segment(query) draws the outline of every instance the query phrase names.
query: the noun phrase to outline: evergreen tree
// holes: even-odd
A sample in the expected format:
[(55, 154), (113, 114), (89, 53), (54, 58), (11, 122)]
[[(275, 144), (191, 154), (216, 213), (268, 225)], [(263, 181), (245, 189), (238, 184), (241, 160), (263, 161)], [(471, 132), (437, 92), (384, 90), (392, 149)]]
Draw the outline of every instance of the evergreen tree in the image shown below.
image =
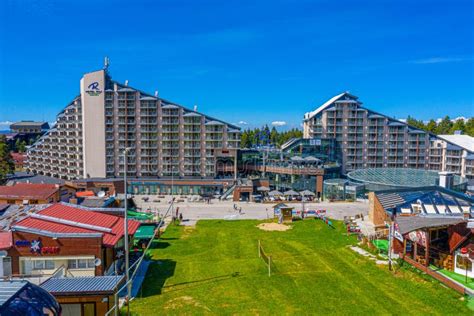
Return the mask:
[(442, 120), (438, 125), (436, 130), (436, 134), (449, 134), (452, 128), (453, 124), (449, 117), (450, 116), (445, 116)]
[(0, 182), (3, 182), (10, 173), (11, 175), (14, 171), (14, 163), (7, 145), (6, 138), (4, 135), (0, 135)]

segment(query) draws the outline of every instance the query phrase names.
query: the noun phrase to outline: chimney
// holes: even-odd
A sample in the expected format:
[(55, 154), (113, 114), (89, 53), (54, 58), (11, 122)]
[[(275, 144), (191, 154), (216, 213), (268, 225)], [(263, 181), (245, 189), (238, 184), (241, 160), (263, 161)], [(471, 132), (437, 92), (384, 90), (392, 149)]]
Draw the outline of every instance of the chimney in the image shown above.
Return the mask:
[(129, 81), (127, 80), (125, 80), (125, 86), (128, 86)]
[(159, 93), (158, 90), (155, 90), (154, 96), (157, 97), (158, 97)]
[(444, 171), (440, 172), (439, 173), (439, 186), (440, 186), (447, 189), (452, 189), (454, 180), (454, 174), (450, 172)]

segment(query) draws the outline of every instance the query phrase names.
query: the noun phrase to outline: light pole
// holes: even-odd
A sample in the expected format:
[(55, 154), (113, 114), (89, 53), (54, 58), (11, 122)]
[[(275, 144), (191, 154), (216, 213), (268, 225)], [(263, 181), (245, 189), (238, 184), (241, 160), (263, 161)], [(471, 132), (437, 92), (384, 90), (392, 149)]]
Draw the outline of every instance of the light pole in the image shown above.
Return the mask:
[(129, 305), (131, 293), (131, 286), (129, 278), (129, 251), (128, 228), (128, 209), (127, 211), (128, 205), (127, 184), (128, 154), (131, 148), (125, 148), (123, 153), (124, 161), (124, 219), (124, 237), (125, 259), (125, 271), (126, 275), (127, 293), (127, 315), (130, 315)]

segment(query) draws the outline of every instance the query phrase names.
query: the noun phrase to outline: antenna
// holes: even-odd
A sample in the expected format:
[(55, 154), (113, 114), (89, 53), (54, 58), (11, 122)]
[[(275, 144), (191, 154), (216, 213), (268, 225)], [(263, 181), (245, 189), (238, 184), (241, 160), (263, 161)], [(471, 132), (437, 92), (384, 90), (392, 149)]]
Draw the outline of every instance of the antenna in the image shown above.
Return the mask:
[(110, 66), (110, 61), (108, 57), (109, 56), (105, 56), (104, 61), (104, 69), (107, 70), (108, 70), (109, 64)]

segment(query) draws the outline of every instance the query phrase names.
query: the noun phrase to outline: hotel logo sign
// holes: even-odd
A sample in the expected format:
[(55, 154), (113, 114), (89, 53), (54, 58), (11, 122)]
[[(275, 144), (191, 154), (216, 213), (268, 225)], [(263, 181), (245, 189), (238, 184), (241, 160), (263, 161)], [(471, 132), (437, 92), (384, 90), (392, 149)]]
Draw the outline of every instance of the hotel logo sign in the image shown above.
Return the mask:
[(99, 86), (99, 82), (95, 81), (97, 82), (93, 82), (90, 84), (85, 92), (90, 96), (99, 96), (102, 92), (102, 91)]

